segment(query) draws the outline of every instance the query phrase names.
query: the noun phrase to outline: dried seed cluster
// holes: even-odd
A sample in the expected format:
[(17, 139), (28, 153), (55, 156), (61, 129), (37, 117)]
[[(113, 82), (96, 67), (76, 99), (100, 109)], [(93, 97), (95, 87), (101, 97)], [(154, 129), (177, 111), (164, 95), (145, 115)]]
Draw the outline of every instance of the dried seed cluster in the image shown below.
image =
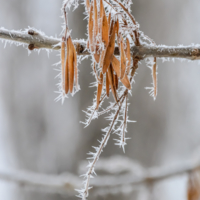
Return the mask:
[[(112, 131), (118, 135), (120, 139), (116, 139), (116, 145), (120, 146), (125, 151), (126, 140), (130, 138), (126, 138), (127, 127), (127, 123), (131, 122), (128, 118), (128, 96), (131, 91), (132, 82), (140, 60), (136, 55), (131, 55), (131, 45), (140, 46), (144, 40), (148, 40), (152, 45), (156, 44), (139, 30), (139, 26), (132, 15), (130, 9), (131, 1), (127, 0), (84, 0), (88, 22), (88, 32), (87, 49), (90, 53), (92, 58), (92, 65), (93, 73), (96, 79), (94, 85), (97, 89), (93, 105), (86, 110), (87, 119), (84, 123), (87, 127), (91, 122), (92, 120), (103, 114), (113, 111), (115, 111), (106, 118), (111, 121), (110, 125), (103, 130), (105, 133), (102, 138), (98, 147), (95, 147), (95, 152), (91, 152), (89, 153), (91, 161), (88, 166), (88, 170), (85, 175), (84, 188), (79, 191), (79, 197), (85, 200), (88, 195), (90, 187), (89, 185), (91, 176), (95, 173), (94, 168), (104, 147), (105, 147)], [(65, 33), (62, 39), (61, 46), (61, 81), (62, 95), (66, 96), (69, 92), (73, 94), (73, 88), (75, 84), (78, 91), (78, 75), (76, 51), (71, 38), (69, 34), (67, 21), (66, 8), (72, 4), (73, 0), (64, 0), (63, 7), (65, 22)], [(153, 88), (150, 88), (153, 96), (156, 97), (157, 93), (157, 88), (156, 57), (147, 64), (151, 67), (153, 80)], [(109, 107), (102, 109), (101, 106), (106, 98), (112, 101)], [(118, 46), (120, 55), (118, 56), (114, 55), (115, 47)], [(111, 91), (113, 98), (109, 96)]]

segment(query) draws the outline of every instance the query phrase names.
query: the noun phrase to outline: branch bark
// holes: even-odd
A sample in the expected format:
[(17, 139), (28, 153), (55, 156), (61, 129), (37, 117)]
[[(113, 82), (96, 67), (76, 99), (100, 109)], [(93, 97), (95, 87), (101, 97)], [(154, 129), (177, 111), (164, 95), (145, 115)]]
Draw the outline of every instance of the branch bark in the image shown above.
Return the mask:
[[(169, 46), (159, 45), (157, 46), (133, 46), (131, 49), (132, 55), (137, 57), (141, 60), (147, 57), (169, 58), (183, 58), (191, 60), (196, 60), (200, 59), (200, 45), (182, 46)], [(31, 50), (35, 48), (42, 48), (46, 49), (59, 50), (60, 48), (60, 43), (61, 39), (46, 36), (46, 35), (42, 34), (38, 31), (36, 35), (32, 35), (28, 34), (28, 31), (10, 31), (3, 28), (0, 28), (0, 39), (7, 40), (20, 43), (29, 45), (31, 46)], [(91, 53), (87, 50), (86, 46), (86, 42), (82, 40), (73, 40), (78, 55), (88, 55)], [(119, 51), (118, 47), (115, 47), (115, 51), (114, 53), (115, 55), (119, 55)]]

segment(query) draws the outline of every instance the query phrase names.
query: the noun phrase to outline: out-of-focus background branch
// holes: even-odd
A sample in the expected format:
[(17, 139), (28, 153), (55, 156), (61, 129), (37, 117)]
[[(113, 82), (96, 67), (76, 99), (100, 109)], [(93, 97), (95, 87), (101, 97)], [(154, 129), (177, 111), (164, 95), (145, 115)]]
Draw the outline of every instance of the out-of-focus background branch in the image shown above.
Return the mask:
[[(48, 67), (60, 60), (56, 51), (52, 52), (49, 57), (45, 51), (41, 51), (39, 55), (35, 53), (28, 54), (27, 50), (21, 47), (7, 45), (5, 49), (3, 43), (0, 47), (0, 163), (0, 169), (10, 168), (21, 171), (30, 171), (34, 173), (52, 175), (67, 174), (79, 174), (80, 161), (86, 159), (86, 153), (92, 150), (92, 146), (96, 146), (97, 140), (101, 138), (101, 129), (109, 123), (101, 116), (85, 129), (77, 122), (84, 121), (85, 116), (82, 111), (92, 104), (94, 89), (89, 87), (94, 78), (90, 73), (90, 60), (83, 61), (81, 65), (79, 75), (81, 91), (73, 97), (68, 98), (63, 105), (53, 102), (56, 97), (56, 84), (58, 80), (53, 78), (59, 73)], [(129, 99), (131, 106), (129, 110), (129, 118), (138, 122), (130, 125), (129, 123), (127, 137), (132, 137), (127, 143), (125, 156), (141, 164), (145, 170), (153, 166), (163, 167), (190, 160), (192, 152), (200, 145), (200, 126), (199, 122), (200, 114), (200, 96), (199, 89), (200, 81), (199, 77), (200, 71), (198, 61), (192, 62), (163, 62), (158, 59), (158, 97), (154, 102), (144, 87), (151, 86), (151, 72), (142, 61), (138, 69), (132, 91), (133, 95)], [(139, 23), (142, 31), (158, 44), (175, 45), (181, 44), (188, 45), (192, 43), (199, 44), (200, 1), (172, 0), (165, 1), (153, 0), (133, 0), (133, 15)], [(29, 26), (34, 27), (45, 32), (47, 35), (60, 36), (62, 20), (60, 11), (62, 0), (45, 2), (38, 0), (33, 1), (27, 0), (10, 1), (0, 0), (1, 9), (0, 18), (0, 26), (5, 27), (9, 30), (19, 30)], [(145, 186), (133, 188), (127, 185), (110, 189), (103, 188), (94, 199), (122, 199), (126, 200), (139, 199), (145, 200), (154, 199), (173, 200), (186, 199), (187, 173), (155, 182), (148, 182)], [(30, 190), (25, 187), (20, 187), (10, 182), (0, 181), (0, 191), (2, 199), (11, 200), (15, 199), (38, 200), (59, 200), (68, 199), (66, 195), (48, 193), (44, 190)], [(72, 30), (72, 39), (85, 38), (86, 26), (86, 21), (82, 21), (84, 8), (80, 6), (75, 12), (69, 14), (69, 26)], [(102, 155), (101, 159), (116, 155), (124, 155), (121, 149), (114, 145), (113, 139), (119, 136), (113, 135)], [(99, 170), (98, 177), (107, 176), (108, 172)], [(134, 172), (140, 172), (132, 167)], [(80, 169), (80, 174), (84, 173)]]

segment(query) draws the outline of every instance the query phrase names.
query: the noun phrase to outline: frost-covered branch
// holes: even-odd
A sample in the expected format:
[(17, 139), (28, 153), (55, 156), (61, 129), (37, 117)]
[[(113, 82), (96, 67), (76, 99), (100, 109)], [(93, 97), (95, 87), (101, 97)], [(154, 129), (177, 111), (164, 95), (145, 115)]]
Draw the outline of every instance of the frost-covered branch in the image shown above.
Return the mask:
[[(153, 182), (165, 179), (171, 177), (187, 173), (195, 169), (200, 169), (200, 162), (187, 161), (174, 165), (164, 167), (160, 168), (156, 167), (146, 170), (142, 169), (139, 174), (138, 171), (132, 171), (133, 167), (135, 170), (138, 166), (134, 167), (135, 163), (133, 161), (120, 158), (120, 162), (115, 159), (111, 159), (109, 163), (109, 159), (105, 160), (102, 165), (100, 160), (99, 162), (100, 166), (97, 165), (96, 170), (102, 170), (104, 171), (110, 168), (112, 162), (112, 170), (119, 173), (122, 167), (126, 172), (129, 172), (122, 175), (114, 175), (98, 176), (94, 179), (91, 179), (91, 183), (95, 190), (91, 190), (91, 194), (108, 194), (113, 188), (117, 188), (115, 192), (123, 192), (123, 187), (128, 185), (134, 187), (151, 181)], [(82, 181), (78, 176), (68, 173), (57, 175), (50, 175), (27, 171), (15, 170), (4, 170), (0, 169), (0, 180), (12, 182), (24, 187), (45, 192), (51, 193), (55, 193), (67, 195), (74, 195), (75, 193), (74, 189), (80, 187), (82, 183)], [(127, 164), (132, 166), (130, 171)], [(124, 164), (124, 167), (120, 166)], [(117, 169), (113, 169), (114, 166)], [(107, 173), (111, 173), (108, 170)]]
[[(136, 56), (140, 59), (144, 59), (144, 58), (148, 57), (169, 58), (167, 57), (176, 58), (183, 58), (187, 59), (194, 60), (200, 59), (200, 45), (180, 46), (172, 46), (158, 45), (156, 46), (135, 46), (131, 48), (131, 53)], [(0, 39), (5, 40), (7, 40), (13, 42), (17, 42), (17, 44), (22, 44), (33, 45), (30, 47), (35, 48), (42, 48), (55, 50), (59, 50), (60, 48), (60, 43), (61, 39), (52, 37), (49, 37), (39, 31), (37, 35), (32, 35), (28, 34), (28, 29), (24, 31), (16, 31), (12, 30), (12, 31), (4, 29), (5, 28), (0, 28)], [(73, 41), (76, 47), (77, 54), (80, 55), (89, 55), (89, 51), (87, 50), (86, 49), (86, 42), (83, 40), (75, 40)], [(119, 55), (119, 49), (117, 46), (114, 53), (115, 55)]]

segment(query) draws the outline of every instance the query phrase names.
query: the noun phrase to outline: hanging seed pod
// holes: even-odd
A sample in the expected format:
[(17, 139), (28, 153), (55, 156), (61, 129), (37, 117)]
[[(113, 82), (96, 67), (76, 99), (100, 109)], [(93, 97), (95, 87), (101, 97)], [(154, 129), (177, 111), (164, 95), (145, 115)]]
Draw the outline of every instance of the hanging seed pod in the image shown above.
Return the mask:
[(64, 73), (65, 67), (65, 48), (66, 42), (64, 38), (63, 36), (61, 44), (61, 74), (62, 86), (64, 90), (64, 81), (65, 71)]
[(114, 24), (113, 26), (111, 35), (109, 39), (109, 43), (106, 49), (106, 52), (104, 58), (102, 71), (104, 74), (107, 70), (110, 64), (114, 53), (115, 43), (115, 31), (116, 29)]
[(77, 91), (79, 87), (78, 86), (78, 71), (77, 56), (76, 50), (73, 44), (73, 54), (74, 62), (74, 66), (75, 80), (76, 89)]
[(113, 72), (113, 68), (111, 64), (110, 64), (108, 68), (108, 73), (109, 85), (111, 86), (111, 90), (114, 98), (117, 103), (118, 101), (117, 100), (117, 96), (115, 87), (114, 87)]
[(67, 38), (67, 55), (66, 59), (65, 72), (65, 80), (64, 84), (66, 84), (64, 86), (65, 90), (65, 94), (68, 94), (69, 88), (69, 68), (68, 64), (69, 56), (69, 41)]
[[(113, 55), (112, 62), (113, 68), (116, 73), (119, 78), (121, 73), (120, 66), (120, 61), (114, 56)], [(121, 78), (120, 80), (124, 86), (128, 89), (131, 89), (131, 85), (127, 75), (125, 74), (122, 80)]]
[(107, 47), (109, 40), (109, 28), (108, 21), (106, 15), (103, 16), (102, 25), (102, 41), (104, 42), (105, 46), (106, 47)]
[(93, 5), (91, 2), (90, 11), (88, 25), (88, 31), (89, 39), (90, 51), (93, 52), (94, 52), (94, 44), (93, 29)]
[(74, 78), (74, 49), (73, 49), (74, 47), (70, 36), (68, 38), (69, 46), (68, 50), (69, 52), (68, 62), (69, 72), (69, 88), (71, 94), (73, 92)]
[(94, 5), (94, 22), (93, 20), (94, 24), (94, 28), (93, 35), (94, 39), (93, 40), (95, 45), (97, 42), (97, 40), (96, 40), (98, 33), (98, 17), (97, 4), (96, 0), (93, 1)]
[(85, 3), (88, 14), (90, 11), (90, 0), (85, 0)]
[(109, 85), (108, 72), (106, 72), (106, 93), (108, 98), (109, 96), (109, 92), (110, 88)]
[(131, 61), (131, 56), (130, 47), (130, 43), (128, 38), (126, 38), (126, 46), (127, 44), (126, 52), (126, 56), (128, 60), (127, 67), (127, 73), (128, 75), (130, 71)]
[(120, 62), (120, 67), (121, 71), (120, 75), (120, 79), (124, 79), (123, 78), (125, 74), (126, 68), (126, 58), (124, 48), (124, 43), (123, 38), (124, 37), (120, 36), (120, 41), (121, 39), (120, 44), (120, 59), (121, 57)]
[(153, 81), (154, 91), (154, 101), (156, 99), (157, 93), (157, 66), (156, 57), (154, 57), (154, 64), (152, 70)]
[(110, 28), (111, 17), (111, 13), (109, 13), (108, 20), (109, 30)]
[(97, 100), (96, 105), (97, 103), (96, 108), (97, 110), (99, 106), (99, 105), (102, 92), (103, 86), (103, 74), (101, 71), (100, 76), (100, 82), (98, 83), (97, 94)]
[(115, 85), (116, 91), (118, 88), (118, 78), (116, 74), (115, 75)]

